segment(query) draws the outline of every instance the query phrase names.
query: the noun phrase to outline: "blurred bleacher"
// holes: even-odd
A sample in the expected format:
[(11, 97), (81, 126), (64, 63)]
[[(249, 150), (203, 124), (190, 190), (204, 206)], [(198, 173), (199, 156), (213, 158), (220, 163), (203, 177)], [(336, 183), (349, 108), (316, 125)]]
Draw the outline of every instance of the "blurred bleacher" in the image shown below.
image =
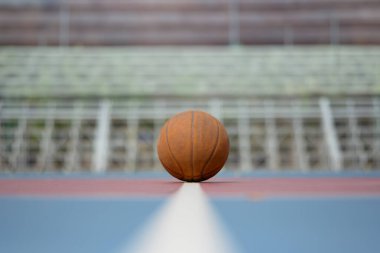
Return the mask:
[(105, 1), (97, 0), (0, 0), (0, 45), (174, 45), (186, 45), (265, 44), (379, 44), (380, 4), (379, 0), (209, 0), (196, 1), (190, 0), (109, 0)]
[(272, 169), (295, 169), (299, 170), (324, 169), (375, 169), (380, 167), (380, 101), (378, 97), (380, 90), (379, 68), (380, 64), (380, 49), (376, 47), (327, 47), (294, 47), (286, 50), (282, 47), (236, 48), (75, 48), (22, 48), (2, 47), (0, 54), (0, 92), (2, 96), (0, 114), (1, 166), (7, 170), (57, 170), (61, 171), (84, 170), (148, 170), (161, 168), (155, 154), (155, 140), (164, 121), (175, 113), (189, 109), (199, 109), (208, 111), (223, 121), (231, 137), (231, 154), (226, 167), (231, 170)]
[(125, 1), (119, 0), (104, 1), (90, 0), (69, 1), (47, 0), (0, 0), (0, 111), (0, 171), (117, 171), (162, 170), (155, 151), (155, 142), (164, 121), (177, 112), (190, 109), (206, 110), (223, 121), (230, 135), (231, 150), (226, 170), (243, 171), (266, 169), (275, 170), (375, 170), (380, 168), (380, 22), (380, 2), (376, 0), (296, 0), (290, 1), (232, 0), (182, 1), (162, 0)]
[(380, 94), (380, 47), (340, 46), (299, 47), (301, 46), (287, 48), (279, 47), (248, 47), (228, 48), (222, 47), (182, 48), (178, 47), (170, 48), (62, 48), (4, 47), (0, 49), (0, 94), (5, 97), (71, 97), (83, 96), (88, 97), (111, 96), (128, 97), (191, 96), (228, 97), (274, 96), (347, 95), (365, 95)]

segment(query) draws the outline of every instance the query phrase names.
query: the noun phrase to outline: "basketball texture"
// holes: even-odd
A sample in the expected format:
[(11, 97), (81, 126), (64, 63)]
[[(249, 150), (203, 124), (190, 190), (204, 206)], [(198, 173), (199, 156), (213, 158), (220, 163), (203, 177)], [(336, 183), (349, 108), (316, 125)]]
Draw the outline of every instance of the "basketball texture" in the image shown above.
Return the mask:
[(162, 164), (169, 173), (178, 179), (190, 182), (197, 182), (206, 180), (217, 174), (222, 168), (228, 158), (229, 150), (229, 142), (228, 135), (222, 123), (208, 113), (197, 111), (186, 111), (176, 115), (166, 122), (162, 129), (158, 140), (157, 149), (159, 158)]

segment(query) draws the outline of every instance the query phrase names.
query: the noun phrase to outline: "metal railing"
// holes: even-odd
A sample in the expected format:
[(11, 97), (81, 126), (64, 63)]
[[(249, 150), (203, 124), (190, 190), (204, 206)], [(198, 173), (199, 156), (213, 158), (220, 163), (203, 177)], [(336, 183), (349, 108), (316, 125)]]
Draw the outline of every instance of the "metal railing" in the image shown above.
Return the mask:
[(274, 170), (332, 170), (337, 171), (353, 169), (370, 170), (380, 169), (380, 97), (357, 98), (333, 99), (324, 98), (307, 100), (293, 99), (268, 100), (252, 99), (229, 100), (209, 99), (197, 102), (182, 100), (157, 100), (148, 102), (109, 100), (103, 100), (88, 102), (78, 100), (68, 101), (33, 102), (1, 100), (0, 119), (0, 171), (124, 171), (163, 170), (156, 156), (156, 142), (160, 129), (165, 121), (177, 112), (192, 109), (208, 111), (222, 121), (228, 131), (231, 145), (229, 160), (224, 168), (235, 171), (245, 171), (265, 169)]

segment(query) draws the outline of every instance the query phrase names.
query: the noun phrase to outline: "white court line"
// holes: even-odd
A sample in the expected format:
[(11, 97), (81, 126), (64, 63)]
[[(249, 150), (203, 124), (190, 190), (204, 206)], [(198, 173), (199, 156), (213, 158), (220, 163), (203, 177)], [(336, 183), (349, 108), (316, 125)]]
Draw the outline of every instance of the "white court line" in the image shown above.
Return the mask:
[(133, 243), (126, 248), (122, 253), (220, 253), (236, 253), (237, 251), (233, 245), (232, 241), (223, 227), (219, 222), (205, 194), (202, 190), (199, 183), (184, 183), (181, 188), (177, 191), (154, 217)]

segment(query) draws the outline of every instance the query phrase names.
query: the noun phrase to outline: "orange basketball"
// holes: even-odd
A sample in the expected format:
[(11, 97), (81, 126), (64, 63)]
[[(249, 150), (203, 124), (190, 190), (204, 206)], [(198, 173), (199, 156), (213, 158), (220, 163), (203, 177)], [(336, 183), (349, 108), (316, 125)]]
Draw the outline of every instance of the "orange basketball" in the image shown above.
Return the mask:
[(227, 159), (229, 152), (229, 141), (227, 132), (221, 122), (209, 114), (201, 111), (186, 111), (176, 115), (166, 122), (161, 131), (158, 141), (157, 147), (159, 159), (167, 171), (173, 176), (183, 181), (196, 182), (207, 180), (215, 175), (221, 170)]

